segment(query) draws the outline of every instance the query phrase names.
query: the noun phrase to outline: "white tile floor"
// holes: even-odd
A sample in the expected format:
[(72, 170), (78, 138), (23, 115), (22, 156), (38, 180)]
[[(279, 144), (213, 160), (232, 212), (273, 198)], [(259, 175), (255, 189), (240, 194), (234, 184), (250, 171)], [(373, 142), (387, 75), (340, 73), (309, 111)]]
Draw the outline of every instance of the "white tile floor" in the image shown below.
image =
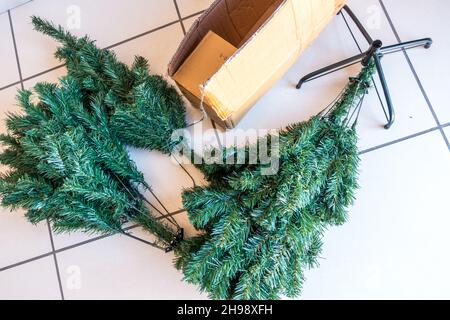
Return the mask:
[[(404, 40), (430, 36), (436, 41), (430, 50), (417, 49), (384, 57), (384, 63), (397, 113), (397, 121), (390, 131), (382, 129), (384, 118), (374, 91), (366, 101), (359, 127), (362, 161), (360, 189), (348, 223), (327, 233), (321, 267), (308, 272), (302, 299), (365, 298), (450, 298), (450, 257), (448, 253), (450, 214), (447, 192), (450, 182), (450, 93), (447, 79), (450, 75), (450, 66), (447, 54), (450, 49), (448, 38), (450, 2), (441, 0), (349, 0), (350, 4), (373, 35), (389, 43), (397, 43), (397, 36)], [(172, 267), (172, 255), (162, 254), (141, 242), (120, 236), (98, 237), (81, 234), (55, 235), (50, 233), (45, 222), (34, 227), (24, 220), (22, 213), (0, 209), (0, 299), (7, 299), (129, 299), (202, 299), (196, 288), (181, 281), (182, 275)], [(149, 58), (153, 72), (165, 74), (167, 64), (181, 39), (200, 11), (208, 7), (212, 0), (133, 0), (129, 1), (36, 0), (0, 15), (0, 121), (6, 112), (16, 110), (14, 95), (20, 86), (29, 87), (40, 81), (56, 81), (65, 71), (53, 57), (55, 43), (32, 30), (29, 16), (35, 14), (65, 25), (74, 23), (73, 13), (79, 11), (81, 28), (73, 30), (76, 34), (90, 34), (101, 46), (113, 48), (120, 59), (129, 63), (137, 53)], [(355, 66), (307, 84), (300, 92), (292, 88), (300, 76), (321, 66), (357, 53), (357, 47), (342, 17), (338, 16), (284, 77), (257, 103), (238, 128), (279, 128), (291, 122), (306, 119), (326, 105), (345, 84), (347, 77), (358, 73)], [(194, 185), (191, 177), (166, 157), (154, 152), (131, 150), (132, 156), (153, 186), (157, 197), (168, 211), (177, 211), (181, 206), (181, 189)], [(201, 174), (188, 166), (189, 172), (197, 183), (202, 183)], [(185, 215), (176, 217), (193, 234)], [(131, 229), (133, 234), (144, 239), (149, 236), (138, 229)], [(201, 115), (190, 108), (188, 118), (195, 119)], [(361, 37), (355, 32), (357, 40), (363, 45)], [(0, 130), (5, 131), (3, 121)]]

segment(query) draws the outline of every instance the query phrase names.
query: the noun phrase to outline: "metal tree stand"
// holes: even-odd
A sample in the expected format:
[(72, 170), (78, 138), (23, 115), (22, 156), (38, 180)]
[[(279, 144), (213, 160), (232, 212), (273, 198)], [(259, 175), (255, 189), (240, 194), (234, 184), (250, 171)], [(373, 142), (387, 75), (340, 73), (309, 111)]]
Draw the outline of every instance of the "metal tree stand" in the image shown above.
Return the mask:
[[(300, 89), (304, 83), (321, 77), (337, 71), (355, 64), (361, 62), (363, 66), (366, 66), (373, 57), (375, 63), (378, 75), (383, 89), (388, 111), (387, 117), (389, 122), (385, 125), (385, 129), (389, 129), (395, 121), (395, 113), (388, 85), (386, 80), (381, 61), (383, 55), (422, 46), (427, 49), (431, 47), (433, 40), (430, 38), (426, 38), (400, 43), (388, 46), (383, 46), (382, 40), (373, 40), (360, 21), (349, 7), (345, 5), (342, 10), (344, 10), (354, 22), (370, 46), (367, 51), (349, 58), (320, 69), (305, 76), (300, 80), (296, 89)], [(341, 10), (340, 14), (344, 14)]]

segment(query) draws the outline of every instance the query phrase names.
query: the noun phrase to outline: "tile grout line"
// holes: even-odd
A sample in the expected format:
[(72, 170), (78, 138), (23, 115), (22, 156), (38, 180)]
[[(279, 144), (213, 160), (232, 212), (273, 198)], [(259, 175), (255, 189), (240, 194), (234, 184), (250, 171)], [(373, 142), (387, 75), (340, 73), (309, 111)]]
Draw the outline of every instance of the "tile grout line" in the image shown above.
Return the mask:
[[(340, 15), (350, 33), (353, 40), (357, 47), (359, 52), (363, 54), (363, 51), (357, 39), (356, 38), (355, 34), (349, 24), (343, 12), (341, 11)], [(374, 76), (371, 77), (372, 82), (380, 103), (380, 105), (387, 119), (387, 116), (386, 109), (381, 97), (380, 92), (376, 83), (374, 79)]]
[[(360, 155), (366, 154), (373, 151), (378, 150), (385, 147), (391, 146), (398, 143), (409, 140), (411, 139), (433, 131), (439, 130), (445, 126), (438, 125), (438, 126), (433, 128), (415, 133), (408, 136), (404, 137), (388, 142), (360, 151)], [(353, 32), (346, 20), (344, 15), (342, 13), (341, 15), (354, 41), (360, 52), (362, 52), (361, 48), (353, 33)], [(450, 125), (450, 122), (449, 124), (446, 125)]]
[(202, 10), (197, 12), (196, 12), (182, 18), (183, 22), (184, 21), (186, 20), (202, 14), (207, 10)]
[(28, 77), (23, 79), (23, 82), (25, 82), (33, 79), (42, 75), (44, 75), (52, 71), (59, 69), (66, 66), (64, 65), (66, 64), (61, 64), (43, 71)]
[(213, 127), (214, 131), (218, 144), (219, 148), (222, 149), (223, 149), (223, 145), (218, 132), (219, 130), (216, 125), (215, 121), (212, 119), (210, 119), (212, 127)]
[[(445, 134), (442, 128), (438, 117), (431, 102), (427, 93), (416, 71), (410, 58), (408, 53), (403, 49), (403, 53), (408, 64), (414, 76), (417, 83), (433, 117), (449, 150), (450, 150), (450, 143)], [(401, 39), (398, 32), (386, 7), (383, 0), (379, 0), (379, 2), (391, 28), (398, 42), (401, 43)]]
[(48, 252), (31, 258), (14, 263), (0, 268), (0, 272), (6, 271), (26, 264), (29, 263), (45, 258), (53, 254), (52, 252)]
[(56, 273), (59, 287), (61, 298), (61, 300), (65, 300), (62, 284), (61, 278), (60, 271), (57, 258), (55, 251), (55, 247), (54, 242), (52, 231), (50, 222), (47, 218), (47, 225), (50, 239), (51, 243), (53, 259), (54, 260), (55, 268)]
[(18, 71), (19, 75), (19, 82), (21, 86), (22, 91), (24, 88), (22, 73), (21, 67), (20, 65), (20, 61), (18, 53), (16, 40), (14, 30), (11, 14), (11, 12), (9, 9), (7, 12), (10, 26), (11, 34), (13, 42), (14, 49), (17, 66)]
[[(21, 85), (21, 89), (24, 90), (24, 82), (21, 68), (17, 45), (15, 36), (13, 23), (12, 19), (11, 12), (12, 11), (8, 10), (8, 15), (10, 26), (13, 43), (19, 75), (20, 85)], [(61, 296), (61, 299), (64, 300), (64, 297), (59, 269), (56, 255), (54, 251), (55, 250), (52, 232), (49, 220), (47, 218), (47, 223), (50, 241), (51, 243), (53, 258), (54, 258), (55, 270), (58, 281), (59, 288)]]
[[(89, 244), (101, 240), (105, 239), (118, 234), (106, 234), (108, 235), (103, 235), (77, 243), (61, 248), (40, 255), (24, 260), (2, 267), (0, 267), (0, 272), (12, 269), (16, 267), (42, 259), (52, 255), (53, 254), (57, 254)], [(173, 217), (179, 215), (185, 211), (178, 210), (168, 214)], [(127, 231), (132, 230), (140, 226), (138, 225), (133, 225), (122, 230)]]
[[(179, 20), (176, 20), (156, 28), (149, 30), (145, 32), (129, 38), (125, 39), (121, 41), (105, 47), (105, 49), (110, 49), (131, 41), (158, 31), (171, 26), (179, 22)], [(56, 70), (65, 66), (65, 64), (62, 64), (55, 66), (43, 71), (25, 78), (22, 81), (25, 82), (27, 81), (43, 75), (49, 72)], [(4, 90), (11, 87), (21, 83), (21, 81), (17, 81), (2, 87), (0, 87), (0, 91)], [(181, 19), (184, 20), (182, 21), (189, 19), (198, 15), (204, 12), (204, 10), (189, 15)]]
[[(179, 20), (182, 30), (184, 37), (187, 34), (185, 26), (183, 22), (183, 18), (181, 18), (181, 14), (177, 0), (173, 0), (175, 7)], [(196, 183), (194, 179), (191, 174), (187, 171), (187, 169), (182, 166), (182, 164), (177, 161), (179, 165), (182, 169), (189, 177), (192, 180), (194, 188), (196, 185)], [(198, 15), (196, 14), (192, 15), (194, 16)]]
[[(385, 147), (391, 146), (401, 142), (407, 141), (413, 138), (421, 136), (425, 134), (439, 130), (439, 126), (426, 130), (422, 131), (391, 141), (360, 151), (359, 154), (362, 155), (381, 149)], [(342, 16), (344, 22), (352, 37), (354, 42), (358, 48), (361, 53), (363, 51), (362, 50), (357, 40), (344, 15), (341, 12), (341, 18)]]
[[(183, 33), (186, 37), (186, 30), (181, 18), (181, 16), (178, 5), (177, 0), (173, 0), (175, 5), (176, 9), (179, 19), (180, 24), (182, 28)], [(217, 131), (218, 131), (216, 125), (215, 121), (212, 119), (210, 119), (211, 124), (213, 127), (216, 139), (220, 148), (222, 148), (222, 144)]]
[(179, 8), (177, 1), (178, 0), (173, 0), (174, 5), (177, 13), (178, 19), (182, 29), (184, 35), (186, 35), (186, 29), (182, 20), (181, 14)]

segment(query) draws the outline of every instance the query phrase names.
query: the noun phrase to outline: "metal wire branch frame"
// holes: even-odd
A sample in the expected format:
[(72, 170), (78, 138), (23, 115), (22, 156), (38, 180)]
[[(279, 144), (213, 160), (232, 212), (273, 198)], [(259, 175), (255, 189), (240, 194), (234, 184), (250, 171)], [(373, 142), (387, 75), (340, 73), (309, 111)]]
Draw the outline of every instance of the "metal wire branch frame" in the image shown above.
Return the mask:
[[(369, 45), (369, 49), (354, 56), (335, 63), (313, 72), (301, 78), (296, 87), (298, 89), (300, 89), (304, 83), (308, 82), (353, 65), (360, 63), (365, 67), (373, 57), (384, 94), (385, 101), (387, 106), (387, 112), (385, 111), (387, 122), (384, 129), (389, 129), (395, 121), (395, 112), (388, 84), (387, 83), (381, 60), (384, 55), (419, 47), (430, 48), (433, 42), (431, 38), (424, 38), (400, 43), (388, 46), (383, 46), (381, 39), (374, 40), (370, 35), (361, 22), (349, 7), (346, 4), (338, 14), (342, 14), (346, 23), (344, 13), (345, 11), (353, 21), (368, 43)], [(379, 94), (380, 101), (384, 111), (384, 106), (380, 95)]]

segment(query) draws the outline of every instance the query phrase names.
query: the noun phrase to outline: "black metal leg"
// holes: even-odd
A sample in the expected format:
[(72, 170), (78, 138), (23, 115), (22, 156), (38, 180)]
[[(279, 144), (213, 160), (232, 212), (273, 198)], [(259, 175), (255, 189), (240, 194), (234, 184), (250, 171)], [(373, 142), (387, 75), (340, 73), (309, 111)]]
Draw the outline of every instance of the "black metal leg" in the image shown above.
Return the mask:
[(372, 38), (363, 25), (359, 20), (357, 17), (349, 7), (350, 6), (346, 5), (343, 8), (343, 10), (347, 12), (347, 13), (354, 22), (357, 27), (360, 31), (368, 43), (371, 44), (373, 43), (373, 39)]
[(302, 78), (298, 83), (296, 87), (298, 89), (300, 89), (303, 84), (304, 83), (317, 78), (324, 75), (334, 72), (351, 65), (360, 62), (366, 55), (366, 53), (362, 53), (352, 57), (333, 64), (329, 66), (322, 68), (307, 75)]
[(395, 120), (395, 113), (389, 89), (381, 62), (380, 58), (381, 57), (377, 54), (374, 55), (374, 60), (375, 64), (380, 80), (384, 93), (388, 110), (388, 122), (385, 126), (385, 129), (390, 129)]
[(420, 39), (401, 43), (388, 46), (381, 48), (380, 52), (384, 54), (388, 54), (394, 52), (405, 49), (405, 50), (410, 49), (416, 47), (422, 46), (427, 49), (429, 49), (434, 41), (430, 38), (422, 38), (424, 39)]
[(368, 32), (350, 8), (346, 4), (340, 12), (341, 13), (346, 12), (353, 21), (366, 40), (370, 44), (370, 48), (365, 52), (347, 59), (341, 61), (320, 69), (305, 76), (299, 81), (296, 87), (300, 89), (303, 83), (310, 81), (360, 62), (364, 65), (367, 65), (373, 57), (382, 86), (388, 109), (388, 122), (385, 126), (386, 129), (389, 129), (395, 121), (395, 114), (390, 93), (381, 62), (381, 58), (384, 54), (388, 54), (403, 50), (406, 50), (423, 45), (426, 49), (430, 48), (433, 42), (431, 38), (425, 38), (401, 43), (389, 46), (382, 47), (382, 42), (379, 40), (373, 40)]

